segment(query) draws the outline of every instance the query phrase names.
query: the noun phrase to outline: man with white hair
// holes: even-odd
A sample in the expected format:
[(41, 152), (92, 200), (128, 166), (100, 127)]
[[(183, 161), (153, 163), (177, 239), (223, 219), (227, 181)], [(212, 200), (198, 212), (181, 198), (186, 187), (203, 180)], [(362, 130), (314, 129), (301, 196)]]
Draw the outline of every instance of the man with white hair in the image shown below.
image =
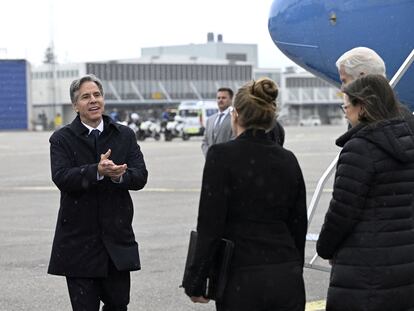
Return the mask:
[[(342, 83), (342, 87), (362, 76), (370, 74), (377, 74), (386, 77), (386, 68), (385, 63), (381, 57), (372, 49), (365, 47), (356, 47), (346, 52), (337, 59), (336, 66)], [(413, 132), (414, 130), (414, 117), (412, 113), (405, 105), (401, 105), (400, 109), (403, 117), (408, 123)]]
[(343, 86), (362, 76), (369, 74), (377, 74), (386, 77), (386, 73), (385, 64), (383, 60), (376, 52), (369, 48), (365, 47), (356, 47), (346, 52), (340, 57), (338, 59), (336, 63), (342, 84)]

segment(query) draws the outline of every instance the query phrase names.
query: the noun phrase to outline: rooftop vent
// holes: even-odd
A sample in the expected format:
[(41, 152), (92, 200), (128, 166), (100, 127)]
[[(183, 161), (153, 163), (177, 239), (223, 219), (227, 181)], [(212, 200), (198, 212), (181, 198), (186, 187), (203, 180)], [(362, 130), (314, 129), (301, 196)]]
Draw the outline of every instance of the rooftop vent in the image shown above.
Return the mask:
[(208, 32), (207, 37), (207, 42), (214, 42), (214, 33), (212, 32)]

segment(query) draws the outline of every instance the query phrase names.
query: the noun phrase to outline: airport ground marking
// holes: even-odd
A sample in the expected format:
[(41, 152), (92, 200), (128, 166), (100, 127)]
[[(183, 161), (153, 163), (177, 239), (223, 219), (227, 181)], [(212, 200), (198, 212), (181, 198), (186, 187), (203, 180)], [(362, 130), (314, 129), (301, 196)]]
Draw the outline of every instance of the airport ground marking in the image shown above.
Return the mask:
[(326, 307), (326, 300), (319, 300), (317, 301), (313, 301), (306, 303), (305, 311), (324, 311)]

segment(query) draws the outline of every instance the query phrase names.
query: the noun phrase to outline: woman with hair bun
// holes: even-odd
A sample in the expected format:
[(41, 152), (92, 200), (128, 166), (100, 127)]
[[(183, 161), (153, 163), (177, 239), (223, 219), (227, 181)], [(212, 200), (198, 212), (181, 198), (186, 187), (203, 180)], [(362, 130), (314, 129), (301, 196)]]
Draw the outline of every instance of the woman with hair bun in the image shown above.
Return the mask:
[(232, 125), (236, 138), (229, 142), (213, 145), (208, 151), (203, 174), (197, 229), (198, 237), (194, 263), (190, 266), (189, 273), (183, 283), (186, 293), (193, 302), (209, 302), (203, 295), (202, 285), (205, 280), (219, 242), (223, 238), (233, 241), (235, 245), (227, 284), (222, 299), (216, 302), (217, 311), (304, 310), (305, 304), (305, 294), (303, 278), (304, 249), (307, 224), (305, 185), (300, 167), (294, 154), (269, 139), (266, 132), (273, 127), (276, 113), (277, 84), (268, 78), (262, 78), (256, 81), (249, 82), (239, 89), (235, 97), (232, 109)]

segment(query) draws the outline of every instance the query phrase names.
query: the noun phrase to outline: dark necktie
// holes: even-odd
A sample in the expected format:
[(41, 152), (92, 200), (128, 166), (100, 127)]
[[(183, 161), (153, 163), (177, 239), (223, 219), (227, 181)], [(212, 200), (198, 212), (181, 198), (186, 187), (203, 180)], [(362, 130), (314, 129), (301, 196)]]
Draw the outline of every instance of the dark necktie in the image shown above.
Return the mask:
[(213, 128), (213, 133), (214, 137), (216, 137), (219, 129), (220, 128), (220, 124), (221, 120), (224, 115), (224, 113), (220, 112), (222, 113), (219, 113), (214, 129)]
[(98, 129), (94, 129), (90, 132), (89, 136), (93, 137), (94, 139), (94, 145), (96, 154), (98, 154), (97, 146), (98, 138), (99, 140), (100, 131)]

